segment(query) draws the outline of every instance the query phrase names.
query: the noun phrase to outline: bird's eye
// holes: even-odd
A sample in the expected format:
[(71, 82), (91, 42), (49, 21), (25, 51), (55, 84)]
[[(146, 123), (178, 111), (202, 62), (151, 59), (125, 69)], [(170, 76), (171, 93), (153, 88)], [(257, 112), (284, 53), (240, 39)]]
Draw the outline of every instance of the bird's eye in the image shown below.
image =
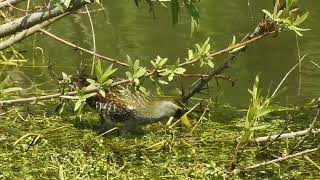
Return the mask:
[(174, 117), (176, 118), (180, 118), (183, 114), (183, 109), (179, 109), (181, 108), (177, 109), (177, 110)]

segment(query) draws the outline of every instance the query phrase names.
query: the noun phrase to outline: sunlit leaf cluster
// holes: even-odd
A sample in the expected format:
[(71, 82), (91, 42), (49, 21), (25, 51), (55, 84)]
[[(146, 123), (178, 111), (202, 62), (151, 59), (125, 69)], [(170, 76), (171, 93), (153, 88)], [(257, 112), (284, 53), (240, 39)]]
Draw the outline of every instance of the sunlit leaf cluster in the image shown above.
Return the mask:
[[(186, 70), (187, 69), (178, 66), (178, 65), (180, 61), (178, 60), (177, 59), (177, 63), (172, 65), (166, 65), (164, 64), (166, 63), (168, 59), (166, 58), (161, 58), (160, 56), (156, 56), (158, 57), (153, 61), (151, 61), (152, 66), (154, 67), (160, 77), (167, 77), (168, 82), (169, 81), (172, 81), (176, 75), (180, 75), (184, 73)], [(167, 82), (162, 80), (157, 81), (161, 84), (167, 84)], [(165, 68), (164, 66), (165, 65)]]
[(131, 82), (135, 85), (137, 86), (140, 85), (140, 78), (144, 76), (147, 72), (146, 68), (141, 66), (140, 65), (140, 61), (138, 60), (132, 61), (131, 57), (129, 56), (127, 56), (127, 59), (129, 67), (129, 71), (126, 71), (126, 75), (130, 81)]
[(209, 44), (210, 38), (206, 38), (208, 39), (202, 44), (196, 44), (195, 46), (195, 50), (190, 49), (189, 51), (188, 49), (188, 56), (187, 60), (190, 61), (195, 60), (199, 60), (200, 62), (200, 67), (204, 66), (202, 65), (207, 65), (212, 68), (214, 67), (214, 63), (212, 62), (213, 58), (210, 55), (210, 53), (211, 45)]
[(295, 2), (296, 4), (296, 0), (286, 0), (286, 5), (283, 9), (279, 9), (280, 7), (279, 0), (276, 0), (275, 6), (274, 7), (273, 12), (264, 9), (262, 10), (266, 15), (269, 18), (274, 22), (276, 23), (277, 30), (280, 31), (284, 29), (288, 29), (294, 31), (297, 35), (302, 36), (302, 32), (309, 30), (309, 29), (298, 27), (298, 26), (306, 20), (309, 14), (308, 12), (304, 13), (303, 15), (299, 15), (299, 9), (294, 7)]

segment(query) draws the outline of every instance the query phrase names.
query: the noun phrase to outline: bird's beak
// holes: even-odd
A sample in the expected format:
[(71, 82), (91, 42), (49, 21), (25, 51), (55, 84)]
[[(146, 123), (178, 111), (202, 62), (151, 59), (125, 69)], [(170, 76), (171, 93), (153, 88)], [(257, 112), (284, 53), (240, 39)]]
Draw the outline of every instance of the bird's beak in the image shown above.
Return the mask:
[(180, 119), (181, 123), (187, 127), (188, 128), (190, 128), (192, 126), (187, 116), (187, 114), (184, 114), (184, 115), (180, 117)]

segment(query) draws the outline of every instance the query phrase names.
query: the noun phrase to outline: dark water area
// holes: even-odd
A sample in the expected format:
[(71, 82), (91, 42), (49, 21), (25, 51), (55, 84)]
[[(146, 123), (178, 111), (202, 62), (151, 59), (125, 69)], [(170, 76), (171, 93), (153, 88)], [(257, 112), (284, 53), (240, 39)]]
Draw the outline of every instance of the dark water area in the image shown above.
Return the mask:
[[(97, 52), (106, 56), (124, 61), (127, 55), (142, 61), (144, 65), (151, 66), (149, 62), (157, 56), (168, 57), (171, 62), (175, 62), (177, 58), (182, 59), (187, 56), (187, 49), (193, 48), (195, 43), (204, 42), (209, 36), (213, 50), (219, 50), (225, 48), (231, 42), (233, 35), (239, 40), (252, 30), (260, 20), (262, 16), (262, 9), (272, 9), (272, 1), (250, 1), (250, 9), (247, 1), (232, 0), (223, 2), (214, 0), (199, 2), (200, 20), (200, 30), (191, 37), (190, 32), (190, 19), (183, 8), (179, 23), (173, 28), (169, 9), (159, 5), (155, 5), (156, 19), (149, 12), (145, 4), (138, 9), (133, 2), (125, 1), (103, 1), (105, 12), (99, 11), (92, 14), (96, 39)], [(222, 102), (234, 105), (246, 106), (249, 100), (248, 88), (252, 87), (254, 77), (260, 73), (261, 85), (265, 93), (270, 88), (272, 92), (290, 68), (298, 62), (298, 55), (296, 38), (294, 32), (282, 32), (276, 37), (267, 37), (252, 46), (238, 56), (230, 68), (223, 73), (237, 80), (235, 86), (231, 87), (229, 82), (220, 81), (220, 87), (216, 88), (215, 83), (212, 83), (213, 95), (218, 95)], [(287, 103), (307, 102), (313, 98), (320, 96), (320, 69), (314, 66), (310, 61), (320, 64), (320, 22), (320, 7), (318, 1), (299, 1), (300, 8), (310, 11), (310, 15), (302, 27), (312, 29), (304, 33), (303, 37), (298, 37), (301, 56), (308, 53), (308, 55), (303, 62), (301, 74), (296, 70), (290, 75), (284, 84), (286, 91), (279, 97), (279, 101)], [(34, 45), (43, 48), (45, 59), (43, 63), (40, 51), (36, 51), (35, 65), (46, 66), (48, 61), (54, 62), (54, 72), (60, 76), (62, 71), (73, 75), (77, 70), (80, 63), (91, 65), (92, 56), (73, 49), (45, 35), (38, 34), (25, 40), (18, 48), (29, 50)], [(50, 27), (51, 32), (82, 47), (92, 50), (93, 44), (90, 23), (88, 17), (85, 13), (72, 15), (58, 22)], [(30, 82), (42, 83), (47, 81), (51, 78), (46, 67), (22, 68), (21, 69), (26, 76), (30, 78)], [(201, 69), (197, 66), (188, 67), (189, 72), (206, 72), (210, 69)], [(29, 60), (28, 64), (32, 66), (32, 52), (28, 51), (24, 56)], [(222, 62), (225, 56), (219, 56), (214, 60), (218, 64)], [(55, 83), (49, 84), (42, 88), (54, 87)], [(299, 97), (298, 92), (301, 77), (301, 92)], [(191, 80), (182, 81), (185, 85), (190, 84)], [(125, 71), (118, 71), (119, 75)], [(164, 3), (169, 7), (170, 3)]]

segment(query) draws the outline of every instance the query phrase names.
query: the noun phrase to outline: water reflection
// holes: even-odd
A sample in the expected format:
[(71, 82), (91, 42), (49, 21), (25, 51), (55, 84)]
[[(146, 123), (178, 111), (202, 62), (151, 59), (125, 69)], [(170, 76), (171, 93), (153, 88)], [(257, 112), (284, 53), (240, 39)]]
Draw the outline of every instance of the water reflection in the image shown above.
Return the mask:
[[(98, 52), (113, 58), (125, 59), (126, 55), (143, 60), (145, 65), (159, 54), (164, 57), (169, 57), (170, 61), (175, 61), (178, 57), (182, 58), (186, 56), (187, 49), (192, 47), (195, 42), (203, 41), (210, 35), (213, 48), (217, 50), (227, 46), (234, 35), (239, 39), (251, 30), (262, 17), (261, 8), (271, 8), (271, 3), (266, 1), (251, 1), (251, 11), (245, 1), (227, 1), (223, 3), (216, 0), (201, 1), (199, 8), (201, 15), (201, 30), (192, 37), (190, 35), (189, 17), (182, 13), (177, 27), (172, 28), (171, 23), (170, 10), (160, 6), (156, 6), (156, 20), (149, 14), (146, 7), (136, 8), (133, 3), (114, 1), (103, 1), (107, 13), (98, 12), (93, 15), (97, 46)], [(236, 79), (236, 86), (231, 88), (229, 83), (222, 82), (219, 92), (213, 91), (222, 94), (222, 100), (231, 104), (242, 105), (248, 102), (249, 95), (247, 91), (251, 86), (255, 75), (260, 73), (263, 88), (267, 91), (270, 86), (274, 88), (281, 80), (287, 71), (298, 61), (295, 37), (294, 33), (281, 33), (277, 38), (267, 38), (248, 49), (237, 58), (231, 69), (225, 72)], [(313, 29), (305, 33), (304, 38), (299, 38), (301, 53), (311, 52), (303, 65), (301, 94), (305, 98), (320, 96), (319, 71), (308, 61), (312, 60), (320, 64), (320, 44), (318, 40), (320, 36), (318, 19), (320, 18), (320, 7), (314, 6), (313, 1), (302, 1), (299, 5), (310, 11), (310, 17), (303, 26)], [(44, 35), (37, 35), (36, 44), (44, 49), (46, 59), (55, 62), (56, 71), (74, 73), (81, 62), (91, 64), (91, 56), (72, 49)], [(93, 46), (88, 17), (84, 14), (77, 14), (64, 19), (52, 26), (51, 31), (58, 35), (90, 50)], [(292, 100), (296, 99), (299, 82), (299, 74), (296, 70), (285, 84), (287, 90), (285, 94)], [(32, 46), (33, 38), (24, 41), (23, 47), (27, 49)], [(27, 73), (32, 74), (40, 70), (47, 72), (45, 68), (27, 69)], [(33, 77), (33, 80), (44, 81), (47, 77), (39, 78)], [(190, 67), (195, 71), (205, 71), (195, 67)], [(221, 62), (222, 57), (216, 57), (217, 62)], [(31, 52), (26, 57), (31, 57)], [(283, 96), (282, 100), (287, 98)]]

